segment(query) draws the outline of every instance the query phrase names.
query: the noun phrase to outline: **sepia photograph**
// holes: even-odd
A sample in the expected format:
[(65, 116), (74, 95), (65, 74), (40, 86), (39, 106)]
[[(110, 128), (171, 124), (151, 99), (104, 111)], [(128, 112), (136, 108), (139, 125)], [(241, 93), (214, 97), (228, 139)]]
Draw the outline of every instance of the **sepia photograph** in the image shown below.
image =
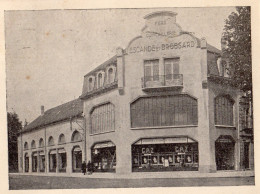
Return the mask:
[(255, 185), (254, 123), (252, 73), (251, 6), (209, 6), (205, 7), (163, 7), (82, 9), (4, 10), (7, 127), (8, 133), (8, 168), (9, 190), (69, 189), (166, 187), (235, 186)]

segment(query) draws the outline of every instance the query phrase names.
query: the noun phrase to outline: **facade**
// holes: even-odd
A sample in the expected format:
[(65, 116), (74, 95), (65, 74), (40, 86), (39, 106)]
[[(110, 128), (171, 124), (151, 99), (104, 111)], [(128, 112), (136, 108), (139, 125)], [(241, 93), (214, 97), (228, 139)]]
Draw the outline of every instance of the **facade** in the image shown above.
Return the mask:
[[(58, 173), (62, 169), (63, 161), (66, 161), (66, 172), (73, 172), (78, 170), (74, 165), (79, 166), (82, 160), (93, 162), (95, 172), (115, 172), (121, 174), (126, 174), (134, 172), (161, 171), (186, 171), (215, 172), (219, 170), (253, 169), (253, 141), (252, 134), (248, 133), (242, 137), (243, 129), (243, 123), (240, 115), (245, 112), (247, 105), (241, 108), (241, 93), (231, 81), (226, 70), (222, 65), (221, 51), (207, 43), (204, 38), (199, 39), (190, 33), (183, 30), (180, 25), (176, 23), (176, 13), (165, 11), (150, 14), (144, 17), (146, 26), (141, 30), (141, 35), (133, 38), (125, 49), (118, 48), (116, 55), (84, 76), (83, 90), (80, 98), (67, 104), (69, 108), (75, 102), (81, 104), (77, 113), (70, 108), (61, 114), (70, 114), (64, 121), (51, 122), (41, 125), (36, 122), (40, 117), (47, 118), (45, 113), (27, 126), (20, 137), (20, 161), (21, 172), (34, 171), (40, 172), (42, 163), (46, 165), (45, 172), (55, 169)], [(36, 146), (41, 137), (45, 137), (44, 141), (49, 143), (45, 146)], [(59, 144), (60, 134), (64, 134), (66, 139), (64, 144)], [(73, 140), (74, 133), (81, 134), (77, 140)], [(49, 136), (54, 138), (54, 143), (50, 144)], [(74, 149), (78, 150), (78, 155), (73, 153)], [(41, 153), (47, 160), (41, 160)], [(30, 146), (26, 150), (25, 141)], [(59, 110), (59, 106), (53, 109)]]

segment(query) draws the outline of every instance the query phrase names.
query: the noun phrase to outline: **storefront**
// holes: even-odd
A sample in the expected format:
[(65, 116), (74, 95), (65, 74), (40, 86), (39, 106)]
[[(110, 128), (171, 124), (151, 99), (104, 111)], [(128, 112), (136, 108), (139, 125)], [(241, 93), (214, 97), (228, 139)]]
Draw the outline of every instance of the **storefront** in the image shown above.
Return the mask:
[(110, 141), (108, 142), (104, 142), (95, 144), (92, 149), (91, 152), (92, 161), (94, 165), (94, 171), (97, 172), (115, 172), (116, 164), (116, 147), (114, 143)]
[(80, 147), (78, 146), (77, 146), (73, 148), (72, 153), (72, 166), (73, 172), (81, 172), (82, 158), (82, 151)]
[(49, 154), (49, 172), (56, 172), (57, 163), (56, 154), (56, 150), (51, 150)]
[(34, 152), (32, 155), (32, 172), (37, 172), (37, 166), (38, 164), (37, 159), (38, 161), (37, 156), (37, 152)]
[(59, 169), (58, 167), (59, 172), (66, 172), (67, 162), (67, 158), (65, 149), (61, 148), (63, 149), (58, 149), (58, 159)]
[(199, 163), (198, 154), (198, 143), (192, 139), (187, 137), (171, 137), (167, 138), (157, 138), (141, 139), (132, 145), (132, 172), (147, 171), (197, 171)]
[(40, 151), (39, 154), (39, 168), (40, 172), (45, 172), (45, 155), (43, 151)]
[(27, 152), (24, 157), (24, 161), (25, 165), (24, 163), (25, 167), (25, 172), (29, 172), (29, 156)]
[(235, 166), (235, 159), (234, 155), (235, 151), (235, 142), (231, 136), (221, 136), (216, 140), (215, 144), (216, 160), (217, 171), (218, 170), (234, 170)]

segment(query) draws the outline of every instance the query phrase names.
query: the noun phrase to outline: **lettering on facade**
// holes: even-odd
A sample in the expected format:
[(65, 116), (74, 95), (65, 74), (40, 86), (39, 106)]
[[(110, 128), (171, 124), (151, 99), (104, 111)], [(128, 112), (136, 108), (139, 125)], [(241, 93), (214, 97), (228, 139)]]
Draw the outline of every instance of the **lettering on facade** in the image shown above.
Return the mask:
[(128, 52), (129, 53), (131, 54), (134, 53), (156, 52), (160, 51), (169, 50), (179, 49), (192, 48), (195, 46), (195, 42), (193, 41), (188, 41), (184, 42), (180, 42), (165, 44), (157, 45), (141, 46), (129, 47)]

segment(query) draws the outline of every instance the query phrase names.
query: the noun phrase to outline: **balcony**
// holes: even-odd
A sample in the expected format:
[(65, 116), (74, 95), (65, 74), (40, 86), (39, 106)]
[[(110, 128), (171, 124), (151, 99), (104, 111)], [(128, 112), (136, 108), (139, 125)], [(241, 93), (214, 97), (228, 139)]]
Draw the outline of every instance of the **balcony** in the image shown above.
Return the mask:
[(181, 74), (168, 74), (166, 75), (160, 75), (150, 76), (146, 76), (142, 78), (142, 87), (143, 91), (162, 91), (166, 90), (179, 89), (183, 88), (183, 75)]

